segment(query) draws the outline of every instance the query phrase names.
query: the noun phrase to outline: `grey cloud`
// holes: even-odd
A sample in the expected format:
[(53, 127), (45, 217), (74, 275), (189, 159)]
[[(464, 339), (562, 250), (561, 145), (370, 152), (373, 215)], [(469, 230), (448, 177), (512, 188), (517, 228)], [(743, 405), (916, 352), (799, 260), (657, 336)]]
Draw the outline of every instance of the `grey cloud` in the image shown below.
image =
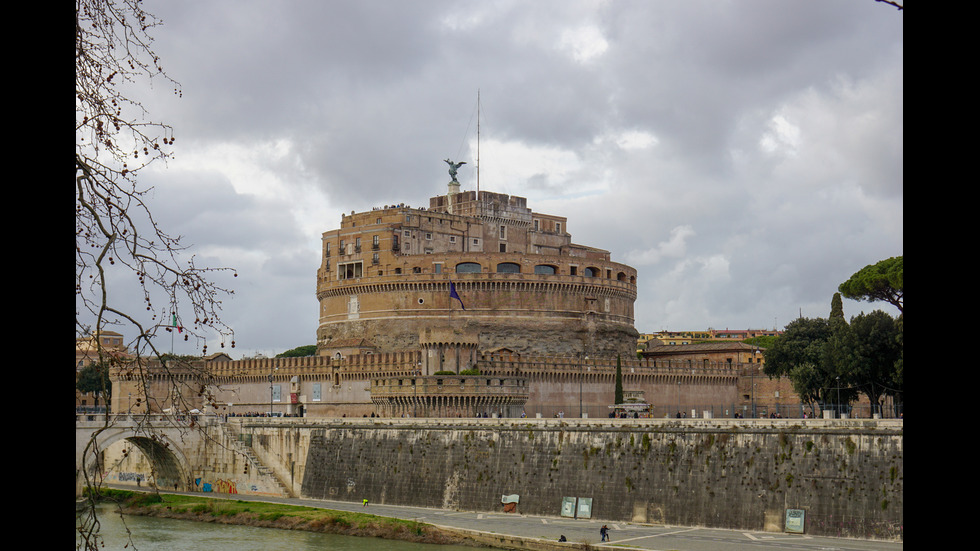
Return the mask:
[[(617, 261), (650, 253), (639, 267), (638, 330), (789, 323), (797, 314), (826, 315), (835, 285), (866, 264), (902, 253), (903, 140), (902, 133), (902, 14), (871, 1), (783, 2), (493, 2), (152, 2), (146, 7), (166, 21), (154, 34), (164, 66), (183, 85), (182, 99), (161, 87), (148, 95), (150, 113), (176, 127), (177, 163), (153, 182), (166, 217), (189, 234), (189, 241), (207, 251), (236, 250), (247, 271), (229, 312), (242, 326), (239, 340), (283, 349), (313, 341), (316, 320), (315, 273), (318, 233), (338, 226), (340, 213), (397, 203), (426, 207), (429, 196), (444, 192), (448, 177), (443, 159), (465, 160), (464, 188), (475, 182), (475, 103), (480, 91), (482, 138), (552, 153), (568, 163), (558, 168), (532, 157), (517, 168), (483, 154), (483, 188), (528, 196), (532, 209), (568, 217), (574, 241), (610, 250)], [(216, 165), (192, 175), (180, 159), (206, 157), (220, 145), (280, 143), (288, 144), (282, 157), (252, 158), (257, 175)], [(627, 131), (648, 132), (656, 141), (636, 149), (621, 149), (614, 138)], [(772, 148), (760, 147), (778, 116), (798, 131), (795, 141), (773, 134)], [(261, 178), (275, 179), (276, 193), (264, 195), (253, 189)], [(675, 228), (690, 228), (681, 247), (667, 248)], [(277, 321), (273, 330), (252, 318), (249, 311)], [(718, 277), (724, 259), (727, 278)]]

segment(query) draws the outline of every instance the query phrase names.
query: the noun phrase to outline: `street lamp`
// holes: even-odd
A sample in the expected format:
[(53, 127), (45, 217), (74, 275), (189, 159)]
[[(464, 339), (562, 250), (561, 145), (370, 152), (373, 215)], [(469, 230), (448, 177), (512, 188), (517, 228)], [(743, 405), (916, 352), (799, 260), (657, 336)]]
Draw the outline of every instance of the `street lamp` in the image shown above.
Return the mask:
[(268, 374), (268, 379), (270, 383), (270, 403), (269, 416), (272, 417), (273, 409), (273, 375), (275, 371), (278, 371), (278, 367), (271, 369), (269, 376)]
[(680, 389), (681, 381), (677, 380), (677, 402), (678, 410), (677, 408), (678, 416), (679, 418), (680, 414)]
[(839, 376), (835, 377), (837, 388), (837, 406), (838, 420), (840, 417), (841, 410), (840, 397), (840, 391)]

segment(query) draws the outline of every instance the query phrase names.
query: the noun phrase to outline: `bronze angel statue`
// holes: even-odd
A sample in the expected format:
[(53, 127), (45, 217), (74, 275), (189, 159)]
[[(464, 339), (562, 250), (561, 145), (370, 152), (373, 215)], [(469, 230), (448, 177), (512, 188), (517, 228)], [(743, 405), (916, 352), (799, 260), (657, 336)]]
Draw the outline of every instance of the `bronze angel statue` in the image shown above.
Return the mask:
[(457, 176), (457, 169), (462, 165), (467, 163), (463, 162), (453, 163), (449, 158), (444, 160), (449, 166), (449, 173), (452, 178), (452, 182), (458, 183)]

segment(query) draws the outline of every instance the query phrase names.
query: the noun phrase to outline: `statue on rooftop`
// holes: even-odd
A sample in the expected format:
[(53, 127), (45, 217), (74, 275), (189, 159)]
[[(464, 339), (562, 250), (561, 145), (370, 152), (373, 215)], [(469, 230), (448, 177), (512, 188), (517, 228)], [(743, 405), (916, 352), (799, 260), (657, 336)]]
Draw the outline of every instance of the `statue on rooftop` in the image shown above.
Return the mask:
[(453, 183), (458, 183), (457, 176), (457, 169), (462, 165), (467, 163), (463, 162), (453, 163), (449, 158), (444, 160), (449, 166), (449, 174), (451, 175)]

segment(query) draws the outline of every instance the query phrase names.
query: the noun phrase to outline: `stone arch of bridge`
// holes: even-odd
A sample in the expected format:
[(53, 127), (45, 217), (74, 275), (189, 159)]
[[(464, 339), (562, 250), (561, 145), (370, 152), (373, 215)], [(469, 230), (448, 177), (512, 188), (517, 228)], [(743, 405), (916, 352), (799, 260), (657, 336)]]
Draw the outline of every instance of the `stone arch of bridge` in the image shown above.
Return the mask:
[[(166, 430), (157, 431), (151, 434), (134, 434), (133, 430), (119, 429), (103, 432), (98, 439), (98, 449), (103, 452), (115, 444), (123, 441), (139, 450), (150, 464), (155, 483), (158, 488), (181, 490), (189, 490), (194, 487), (188, 476), (190, 469), (186, 454), (173, 438), (168, 435)], [(84, 468), (91, 472), (99, 467), (102, 459), (95, 454), (89, 454), (82, 459), (85, 463)]]

